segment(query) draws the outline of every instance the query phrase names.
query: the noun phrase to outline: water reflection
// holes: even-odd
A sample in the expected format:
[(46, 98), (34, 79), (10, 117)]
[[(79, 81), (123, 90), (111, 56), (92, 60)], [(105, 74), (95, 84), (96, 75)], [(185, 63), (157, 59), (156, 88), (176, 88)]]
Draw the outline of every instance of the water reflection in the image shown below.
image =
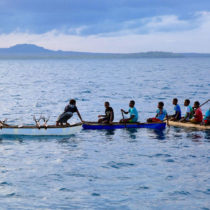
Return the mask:
[(136, 133), (139, 131), (135, 128), (130, 128), (126, 129), (126, 130), (129, 135), (131, 139), (136, 139)]
[(194, 142), (202, 142), (203, 137), (200, 133), (194, 132), (196, 133), (191, 132), (189, 133), (187, 133), (186, 137), (190, 139)]
[(210, 142), (210, 130), (206, 130), (204, 133), (204, 136), (207, 141)]
[(110, 136), (111, 134), (111, 136), (115, 134), (115, 130), (106, 130), (106, 131), (105, 135), (108, 136)]
[(165, 130), (148, 130), (149, 133), (151, 137), (156, 139), (159, 140), (165, 140), (166, 139)]
[(165, 140), (166, 138), (165, 139), (165, 134), (163, 130), (155, 130), (153, 131), (156, 136), (157, 139), (160, 140)]

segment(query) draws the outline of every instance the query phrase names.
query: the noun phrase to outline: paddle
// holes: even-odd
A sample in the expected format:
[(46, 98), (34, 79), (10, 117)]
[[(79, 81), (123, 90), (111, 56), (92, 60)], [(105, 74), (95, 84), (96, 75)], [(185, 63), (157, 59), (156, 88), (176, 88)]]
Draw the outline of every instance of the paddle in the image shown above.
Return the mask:
[(122, 116), (125, 126), (126, 129), (126, 124), (123, 111), (121, 111)]
[(199, 106), (200, 107), (204, 105), (210, 101), (210, 99), (208, 99), (208, 100)]

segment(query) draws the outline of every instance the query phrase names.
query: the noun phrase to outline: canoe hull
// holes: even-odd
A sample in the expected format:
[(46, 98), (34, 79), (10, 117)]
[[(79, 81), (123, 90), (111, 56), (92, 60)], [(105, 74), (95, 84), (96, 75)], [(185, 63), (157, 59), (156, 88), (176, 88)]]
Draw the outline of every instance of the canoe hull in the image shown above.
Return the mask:
[(80, 125), (76, 125), (78, 126), (62, 127), (60, 127), (52, 126), (48, 128), (47, 129), (42, 127), (40, 129), (33, 126), (27, 126), (20, 128), (16, 126), (6, 127), (1, 128), (0, 131), (0, 136), (8, 135), (17, 136), (64, 136), (71, 135), (76, 133), (80, 127)]
[(89, 122), (91, 123), (85, 123), (82, 125), (83, 129), (98, 130), (111, 130), (116, 129), (133, 128), (145, 128), (161, 130), (165, 128), (166, 127), (166, 123), (126, 123), (128, 124), (120, 123), (113, 123), (112, 125), (108, 124), (103, 124), (93, 123)]
[(174, 121), (169, 121), (169, 125), (171, 126), (178, 127), (182, 127), (194, 129), (203, 130), (210, 130), (210, 125), (204, 126), (206, 125), (195, 124), (187, 122), (185, 123)]

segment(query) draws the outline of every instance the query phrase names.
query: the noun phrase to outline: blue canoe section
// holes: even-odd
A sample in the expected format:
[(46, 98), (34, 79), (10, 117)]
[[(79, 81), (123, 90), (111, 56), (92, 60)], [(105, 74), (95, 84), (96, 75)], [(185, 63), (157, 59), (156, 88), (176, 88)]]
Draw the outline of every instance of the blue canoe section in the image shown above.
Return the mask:
[(133, 128), (144, 128), (160, 130), (165, 129), (166, 125), (166, 123), (129, 123), (125, 124), (121, 123), (105, 124), (91, 123), (91, 122), (89, 123), (85, 123), (81, 126), (83, 126), (83, 129), (100, 130), (111, 130), (116, 129)]

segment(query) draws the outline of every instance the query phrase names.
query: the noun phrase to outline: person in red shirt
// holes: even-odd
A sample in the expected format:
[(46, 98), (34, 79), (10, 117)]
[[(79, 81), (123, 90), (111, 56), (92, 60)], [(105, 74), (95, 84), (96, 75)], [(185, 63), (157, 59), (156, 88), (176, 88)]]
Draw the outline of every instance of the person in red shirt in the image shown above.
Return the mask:
[(197, 100), (194, 104), (194, 108), (195, 112), (194, 117), (191, 121), (190, 119), (190, 122), (195, 123), (201, 123), (203, 119), (203, 115), (200, 107), (200, 104)]

